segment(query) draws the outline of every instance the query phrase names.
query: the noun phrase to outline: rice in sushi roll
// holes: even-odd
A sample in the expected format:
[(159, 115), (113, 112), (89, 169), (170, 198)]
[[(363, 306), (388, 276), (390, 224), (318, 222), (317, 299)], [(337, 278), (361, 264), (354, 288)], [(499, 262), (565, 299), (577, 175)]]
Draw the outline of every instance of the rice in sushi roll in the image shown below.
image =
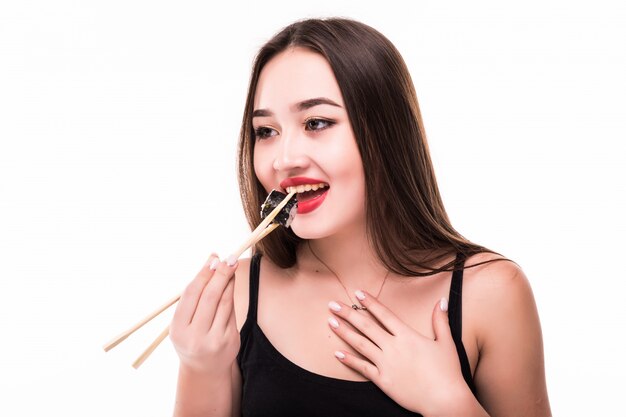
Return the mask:
[[(297, 200), (295, 194), (286, 204), (273, 220), (273, 223), (277, 223), (285, 227), (289, 227), (294, 218), (297, 211)], [(287, 197), (287, 195), (273, 189), (262, 204), (260, 213), (263, 220)]]

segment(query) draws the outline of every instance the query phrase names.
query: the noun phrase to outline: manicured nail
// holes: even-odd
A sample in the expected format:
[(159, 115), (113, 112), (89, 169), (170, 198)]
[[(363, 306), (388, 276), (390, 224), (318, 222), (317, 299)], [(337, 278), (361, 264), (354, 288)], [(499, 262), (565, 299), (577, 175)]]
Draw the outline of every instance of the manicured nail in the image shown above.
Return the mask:
[(211, 262), (209, 266), (209, 269), (212, 270), (216, 270), (218, 265), (220, 261), (218, 258), (214, 258)]
[(355, 296), (356, 296), (358, 300), (362, 301), (365, 300), (366, 296), (365, 295), (361, 290), (357, 290), (356, 292), (355, 290)]
[(337, 302), (333, 301), (332, 301), (328, 303), (328, 307), (333, 311), (337, 312), (341, 311), (341, 307)]
[(339, 351), (335, 351), (334, 355), (335, 355), (336, 358), (341, 359), (345, 359), (345, 354), (343, 352)]
[(340, 326), (339, 325), (338, 321), (334, 318), (330, 317), (332, 318), (328, 318), (328, 322), (332, 328), (336, 329)]
[(448, 311), (448, 300), (444, 297), (445, 298), (441, 298), (439, 305), (441, 310), (444, 312)]
[(226, 263), (230, 267), (234, 266), (237, 262), (237, 258), (233, 255), (228, 256)]

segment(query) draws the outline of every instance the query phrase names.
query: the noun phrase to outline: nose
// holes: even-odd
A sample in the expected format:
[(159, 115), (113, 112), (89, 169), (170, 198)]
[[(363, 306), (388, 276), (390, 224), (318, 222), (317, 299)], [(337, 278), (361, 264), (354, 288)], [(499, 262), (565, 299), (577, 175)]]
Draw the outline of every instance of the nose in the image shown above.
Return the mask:
[(273, 165), (274, 170), (279, 171), (290, 171), (305, 168), (309, 165), (309, 159), (306, 154), (303, 141), (301, 139), (297, 134), (285, 134), (284, 131), (278, 144)]

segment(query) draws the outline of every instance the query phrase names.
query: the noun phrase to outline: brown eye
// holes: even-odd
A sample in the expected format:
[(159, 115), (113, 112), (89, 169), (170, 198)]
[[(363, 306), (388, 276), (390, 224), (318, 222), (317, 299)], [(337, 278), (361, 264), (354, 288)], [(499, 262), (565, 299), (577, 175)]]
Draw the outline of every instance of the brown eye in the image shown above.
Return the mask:
[(254, 130), (255, 138), (258, 139), (266, 139), (273, 136), (275, 136), (279, 133), (277, 131), (268, 127), (260, 127)]
[(318, 131), (331, 127), (335, 122), (328, 120), (316, 118), (314, 119), (310, 119), (306, 120), (304, 124), (305, 126), (305, 130), (310, 131)]

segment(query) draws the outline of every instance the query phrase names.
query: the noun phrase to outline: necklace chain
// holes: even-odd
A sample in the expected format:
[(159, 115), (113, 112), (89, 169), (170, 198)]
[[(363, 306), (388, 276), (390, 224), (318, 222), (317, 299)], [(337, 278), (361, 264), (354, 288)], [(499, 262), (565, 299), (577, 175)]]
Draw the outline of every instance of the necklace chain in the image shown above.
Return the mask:
[[(343, 288), (351, 304), (351, 308), (355, 310), (367, 310), (367, 308), (359, 304), (353, 302), (351, 298), (347, 289), (337, 274), (323, 261), (322, 261), (312, 249), (308, 240), (307, 243), (309, 249), (315, 258), (327, 268), (334, 276)], [(384, 278), (380, 288), (376, 296), (377, 300), (380, 295), (384, 286), (389, 275), (390, 271), (388, 270)]]

